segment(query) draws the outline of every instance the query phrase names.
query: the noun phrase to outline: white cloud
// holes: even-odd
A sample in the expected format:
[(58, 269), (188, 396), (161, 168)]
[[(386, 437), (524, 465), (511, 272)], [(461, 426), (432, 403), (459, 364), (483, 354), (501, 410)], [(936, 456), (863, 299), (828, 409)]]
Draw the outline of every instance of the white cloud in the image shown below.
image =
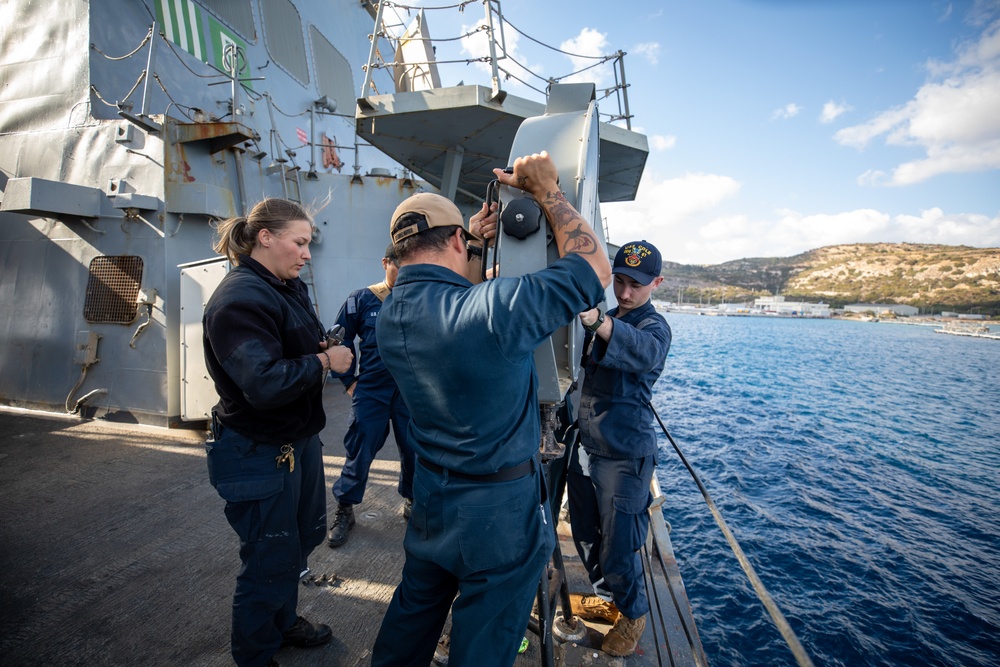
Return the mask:
[(720, 205), (736, 196), (741, 188), (741, 183), (729, 177), (713, 174), (691, 173), (675, 178), (659, 180), (647, 170), (641, 181), (635, 201), (602, 205), (602, 213), (606, 219), (611, 241), (618, 244), (641, 238), (648, 240), (662, 250), (666, 258), (676, 262), (697, 256), (698, 241), (693, 242), (693, 248), (681, 250), (676, 247), (677, 239), (688, 237), (690, 229)]
[[(886, 145), (917, 146), (925, 151), (925, 158), (901, 164), (894, 168), (889, 177), (877, 182), (887, 185), (909, 185), (922, 182), (940, 174), (985, 171), (1000, 168), (1000, 21), (994, 21), (982, 34), (979, 39), (960, 48), (954, 61), (950, 63), (931, 62), (927, 65), (930, 76), (935, 79), (925, 83), (905, 105), (882, 112), (868, 122), (835, 132), (834, 139), (840, 144), (862, 149), (877, 138), (884, 135)], [(862, 175), (858, 182), (870, 182), (866, 175)]]
[(594, 58), (604, 56), (612, 50), (607, 42), (606, 35), (590, 28), (583, 28), (577, 36), (563, 42), (560, 46), (560, 50), (576, 55), (567, 56), (572, 64), (572, 71), (587, 70), (562, 79), (563, 83), (594, 82), (598, 88), (603, 87), (611, 81), (611, 74), (608, 68), (600, 66), (593, 67), (598, 61)]
[(630, 51), (630, 53), (634, 53), (644, 57), (650, 64), (654, 65), (658, 64), (658, 59), (660, 51), (660, 44), (656, 42), (648, 42), (635, 45)]
[(677, 138), (673, 135), (654, 135), (649, 138), (651, 146), (654, 150), (661, 151), (670, 150), (676, 146)]
[(688, 264), (714, 264), (746, 257), (786, 257), (824, 246), (856, 243), (901, 242), (1000, 247), (1000, 216), (959, 213), (947, 214), (937, 207), (917, 213), (889, 213), (870, 208), (828, 213), (808, 213), (782, 208), (760, 218), (726, 212), (723, 208), (736, 202), (743, 186), (734, 178), (713, 174), (687, 174), (681, 177), (656, 181), (653, 177), (643, 178), (636, 201), (602, 205), (612, 243), (620, 244), (640, 238), (646, 239), (658, 247), (666, 260)]
[(819, 119), (821, 123), (826, 124), (830, 123), (838, 117), (851, 110), (851, 107), (845, 104), (839, 104), (831, 100), (825, 103), (824, 105)]
[(772, 120), (779, 119), (789, 119), (797, 115), (802, 111), (802, 107), (795, 103), (790, 103), (774, 111), (771, 116)]

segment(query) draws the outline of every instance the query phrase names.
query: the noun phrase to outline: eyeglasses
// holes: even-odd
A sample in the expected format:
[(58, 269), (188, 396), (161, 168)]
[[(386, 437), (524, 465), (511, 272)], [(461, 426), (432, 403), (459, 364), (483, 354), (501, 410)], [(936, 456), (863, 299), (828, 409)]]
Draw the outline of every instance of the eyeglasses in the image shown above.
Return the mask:
[(483, 255), (483, 251), (480, 240), (463, 228), (460, 228), (465, 242), (468, 261), (472, 261), (475, 256), (481, 258)]

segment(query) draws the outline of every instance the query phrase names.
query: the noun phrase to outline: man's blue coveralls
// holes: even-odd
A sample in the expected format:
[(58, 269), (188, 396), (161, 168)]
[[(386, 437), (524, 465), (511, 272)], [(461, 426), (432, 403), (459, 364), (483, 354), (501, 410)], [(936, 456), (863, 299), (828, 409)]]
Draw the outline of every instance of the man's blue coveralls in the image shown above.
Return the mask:
[[(449, 663), (457, 666), (490, 665), (509, 667), (515, 660), (542, 572), (554, 546), (552, 521), (542, 503), (540, 471), (533, 465), (540, 443), (540, 420), (533, 352), (551, 333), (603, 298), (603, 289), (591, 266), (578, 255), (568, 255), (542, 270), (517, 278), (501, 278), (473, 286), (467, 279), (443, 267), (429, 264), (403, 265), (391, 295), (386, 299), (377, 327), (382, 359), (395, 377), (411, 411), (410, 440), (418, 457), (414, 477), (414, 507), (404, 540), (406, 558), (401, 581), (392, 598), (373, 649), (372, 665), (429, 665), (451, 607), (452, 623)], [(487, 475), (511, 469), (522, 475), (506, 481), (471, 480), (463, 475)]]
[[(339, 378), (346, 388), (356, 381), (352, 397), (350, 421), (344, 440), (347, 458), (340, 477), (333, 486), (332, 492), (340, 504), (356, 505), (362, 502), (371, 464), (388, 437), (390, 420), (400, 458), (400, 475), (397, 489), (402, 498), (413, 499), (412, 482), (415, 455), (406, 438), (410, 415), (393, 378), (382, 361), (377, 342), (376, 324), (383, 302), (371, 288), (363, 288), (350, 294), (338, 314), (337, 323), (345, 328), (344, 343), (349, 344), (359, 337), (358, 353), (350, 369)], [(355, 370), (360, 356), (360, 370), (355, 378)]]
[[(231, 654), (239, 667), (264, 666), (281, 646), (283, 634), (295, 623), (299, 577), (312, 550), (323, 541), (326, 530), (326, 490), (319, 433), (327, 423), (322, 403), (324, 368), (316, 353), (324, 331), (310, 303), (306, 285), (299, 278), (282, 282), (250, 256), (240, 256), (240, 263), (228, 273), (207, 303), (203, 322), (206, 363), (221, 400), (213, 409), (213, 436), (206, 445), (210, 482), (226, 502), (224, 514), (239, 537), (242, 568), (238, 574), (232, 610)], [(295, 466), (275, 464), (283, 444), (293, 446)]]
[[(609, 342), (588, 332), (584, 347), (591, 352), (584, 362), (585, 371), (578, 414), (582, 452), (577, 449), (571, 461), (567, 481), (572, 533), (580, 556), (597, 594), (612, 598), (619, 611), (632, 620), (649, 612), (639, 551), (646, 538), (649, 519), (646, 511), (652, 500), (650, 486), (657, 453), (657, 443), (650, 403), (653, 386), (662, 372), (671, 341), (671, 331), (663, 317), (648, 302), (612, 322), (614, 327)], [(615, 317), (617, 308), (607, 314)]]

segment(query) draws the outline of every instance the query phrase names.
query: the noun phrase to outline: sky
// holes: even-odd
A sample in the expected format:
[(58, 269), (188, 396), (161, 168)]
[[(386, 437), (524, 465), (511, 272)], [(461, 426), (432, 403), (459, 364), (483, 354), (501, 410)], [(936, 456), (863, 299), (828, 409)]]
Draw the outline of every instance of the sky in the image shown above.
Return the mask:
[[(565, 81), (594, 79), (599, 91), (614, 84), (614, 74), (607, 65), (567, 77), (595, 60), (575, 59), (563, 53), (594, 56), (623, 51), (632, 129), (647, 135), (650, 151), (635, 201), (602, 205), (602, 214), (612, 243), (645, 239), (660, 248), (664, 260), (688, 264), (712, 264), (752, 257), (784, 257), (833, 244), (895, 242), (1000, 247), (1000, 0), (680, 0), (625, 2), (586, 0), (503, 0), (501, 8), (506, 21), (507, 67), (514, 75), (501, 84), (511, 94), (542, 101), (542, 95), (519, 80), (541, 89), (545, 83), (516, 66)], [(482, 33), (456, 40), (485, 17), (481, 2), (469, 3), (462, 12), (431, 10), (454, 2), (425, 2), (426, 24), (435, 41), (437, 60), (462, 59), (483, 53)], [(442, 84), (488, 83), (481, 63), (441, 64)], [(618, 113), (611, 97), (600, 102), (601, 114)]]

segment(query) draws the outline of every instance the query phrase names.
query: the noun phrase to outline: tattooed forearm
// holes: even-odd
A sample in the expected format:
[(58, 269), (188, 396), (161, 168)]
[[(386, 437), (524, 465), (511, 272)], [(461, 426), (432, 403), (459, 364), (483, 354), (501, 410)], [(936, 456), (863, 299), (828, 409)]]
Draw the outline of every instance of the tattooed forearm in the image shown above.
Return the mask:
[(597, 252), (598, 248), (595, 238), (589, 228), (585, 228), (583, 224), (579, 224), (575, 230), (568, 231), (564, 245), (564, 252), (588, 255)]
[[(550, 226), (564, 232), (563, 253), (590, 254), (597, 252), (598, 245), (592, 231), (585, 224), (581, 216), (569, 203), (561, 191), (547, 193), (544, 202)], [(575, 230), (568, 228), (575, 220), (576, 224)]]
[(569, 203), (562, 192), (558, 191), (548, 193), (543, 201), (548, 213), (549, 222), (553, 227), (564, 228), (574, 219), (580, 219), (580, 215)]

